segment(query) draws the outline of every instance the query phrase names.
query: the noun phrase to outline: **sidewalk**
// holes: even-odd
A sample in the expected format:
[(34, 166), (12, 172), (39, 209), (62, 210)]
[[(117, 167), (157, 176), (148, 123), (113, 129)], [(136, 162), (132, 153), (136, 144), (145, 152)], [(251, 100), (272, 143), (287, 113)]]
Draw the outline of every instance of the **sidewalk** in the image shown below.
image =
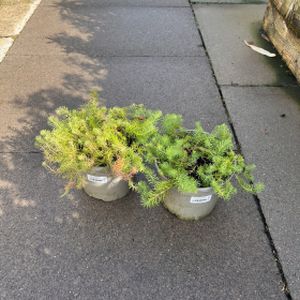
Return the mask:
[[(262, 155), (259, 133), (268, 105), (268, 99), (277, 99), (272, 109), (282, 105), (279, 100), (284, 98), (288, 124), (284, 130), (294, 122), (299, 111), (281, 88), (249, 88), (231, 86), (240, 83), (222, 83), (214, 61), (214, 56), (208, 40), (213, 34), (208, 32), (208, 21), (203, 14), (199, 22), (206, 49), (202, 43), (192, 9), (186, 0), (99, 0), (78, 1), (43, 0), (0, 66), (0, 237), (0, 276), (0, 298), (11, 299), (271, 299), (285, 299), (282, 280), (258, 207), (252, 196), (239, 194), (229, 203), (219, 202), (214, 213), (201, 222), (186, 222), (178, 220), (161, 207), (150, 210), (141, 207), (137, 196), (133, 193), (121, 201), (106, 203), (91, 199), (81, 191), (73, 191), (66, 199), (59, 198), (64, 184), (41, 168), (42, 157), (33, 146), (34, 135), (47, 126), (47, 116), (59, 106), (77, 107), (87, 99), (89, 91), (97, 88), (109, 106), (143, 103), (150, 107), (183, 114), (189, 127), (199, 118), (208, 131), (221, 122), (230, 122), (224, 108), (228, 110), (242, 148), (248, 158), (254, 160), (267, 175), (274, 168), (273, 161)], [(276, 244), (281, 236), (275, 234), (280, 222), (273, 219), (273, 208), (277, 212), (281, 207), (267, 205), (276, 190), (272, 179), (264, 181), (271, 187), (261, 200), (267, 222), (271, 221), (271, 233)], [(278, 149), (278, 153), (297, 151), (298, 139), (295, 143), (286, 144), (285, 150)], [(271, 134), (267, 145), (273, 150), (279, 136)], [(250, 122), (256, 110), (251, 105), (253, 102), (261, 110), (255, 123)], [(196, 16), (201, 15), (201, 5), (195, 8)], [(295, 163), (291, 174), (297, 178)], [(299, 196), (292, 184), (292, 192)], [(249, 137), (249, 127), (254, 128)]]
[(212, 64), (214, 71), (243, 153), (251, 161), (256, 161), (258, 178), (266, 184), (266, 190), (258, 196), (265, 221), (271, 236), (270, 237), (281, 263), (291, 296), (295, 299), (300, 299), (300, 205), (299, 201), (300, 189), (300, 162), (299, 158), (300, 150), (300, 92), (299, 85), (281, 60), (279, 56), (271, 59), (258, 54), (243, 45), (243, 40), (252, 41), (259, 46), (274, 52), (270, 44), (263, 39), (260, 34), (261, 23), (265, 10), (265, 5), (234, 4), (212, 5), (195, 5), (194, 9)]

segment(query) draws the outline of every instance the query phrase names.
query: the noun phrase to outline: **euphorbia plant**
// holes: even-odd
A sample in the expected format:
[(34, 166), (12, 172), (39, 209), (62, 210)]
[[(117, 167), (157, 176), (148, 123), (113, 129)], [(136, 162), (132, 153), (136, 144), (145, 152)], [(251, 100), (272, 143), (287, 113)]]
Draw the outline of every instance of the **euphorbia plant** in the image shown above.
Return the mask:
[(66, 193), (72, 188), (82, 188), (85, 183), (85, 174), (94, 167), (108, 166), (116, 176), (120, 176), (132, 186), (132, 181), (133, 175), (144, 169), (143, 160), (141, 154), (143, 150), (143, 145), (157, 131), (156, 124), (158, 120), (161, 116), (161, 112), (148, 110), (143, 105), (133, 105), (126, 107), (117, 107), (109, 108), (98, 105), (98, 97), (96, 93), (93, 93), (90, 102), (79, 109), (71, 110), (65, 107), (58, 108), (55, 115), (49, 117), (49, 122), (50, 130), (42, 130), (36, 140), (36, 145), (44, 152), (44, 166), (68, 181), (65, 187)]
[(150, 167), (144, 170), (146, 180), (140, 181), (137, 185), (137, 189), (141, 195), (143, 205), (147, 207), (152, 207), (162, 202), (170, 189), (175, 188), (180, 192), (192, 193), (197, 192), (197, 188), (207, 187), (211, 187), (218, 196), (226, 200), (230, 199), (238, 190), (234, 185), (235, 181), (244, 191), (252, 193), (256, 193), (262, 190), (263, 186), (261, 183), (253, 184), (254, 179), (252, 173), (255, 166), (246, 164), (243, 157), (235, 152), (231, 134), (229, 128), (224, 124), (218, 126), (210, 133), (206, 133), (201, 126), (199, 122), (195, 123), (195, 130), (187, 130), (183, 127), (181, 115), (169, 114), (164, 117), (161, 126), (160, 132), (152, 137), (150, 141), (145, 145), (145, 159), (148, 163), (156, 165), (156, 172)]

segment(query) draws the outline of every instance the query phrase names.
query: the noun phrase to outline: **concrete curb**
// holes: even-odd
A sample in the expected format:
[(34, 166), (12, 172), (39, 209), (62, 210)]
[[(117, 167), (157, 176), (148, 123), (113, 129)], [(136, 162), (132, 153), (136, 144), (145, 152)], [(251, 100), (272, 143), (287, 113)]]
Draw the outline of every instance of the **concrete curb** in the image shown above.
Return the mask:
[(4, 58), (7, 52), (13, 43), (14, 42), (13, 38), (7, 37), (9, 38), (0, 38), (0, 64), (1, 62)]
[(41, 2), (41, 0), (34, 0), (29, 6), (27, 11), (26, 13), (21, 19), (16, 22), (14, 31), (12, 36), (10, 37), (6, 37), (0, 38), (0, 64), (6, 55), (9, 49), (12, 45), (14, 41), (14, 37), (19, 34), (25, 26), (28, 21), (33, 14), (36, 9)]

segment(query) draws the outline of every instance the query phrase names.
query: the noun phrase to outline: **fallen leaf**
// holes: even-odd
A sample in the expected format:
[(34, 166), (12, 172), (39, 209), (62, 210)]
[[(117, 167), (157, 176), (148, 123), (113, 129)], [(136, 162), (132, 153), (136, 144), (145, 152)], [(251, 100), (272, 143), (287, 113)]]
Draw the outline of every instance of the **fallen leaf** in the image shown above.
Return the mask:
[(267, 41), (270, 42), (270, 40), (266, 34), (262, 33), (261, 32), (261, 37)]
[(244, 40), (244, 43), (254, 51), (263, 55), (270, 57), (274, 57), (277, 55), (274, 53), (272, 53), (262, 48), (256, 46), (252, 44), (247, 42), (248, 41)]

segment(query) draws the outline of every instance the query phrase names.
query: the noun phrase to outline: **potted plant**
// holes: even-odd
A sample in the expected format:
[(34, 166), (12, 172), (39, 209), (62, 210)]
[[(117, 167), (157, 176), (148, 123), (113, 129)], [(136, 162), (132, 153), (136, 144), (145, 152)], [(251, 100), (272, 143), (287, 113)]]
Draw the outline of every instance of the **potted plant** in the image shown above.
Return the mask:
[(263, 189), (262, 183), (253, 184), (254, 179), (252, 173), (255, 165), (247, 165), (240, 154), (235, 153), (231, 132), (225, 124), (218, 126), (209, 134), (204, 131), (199, 122), (195, 124), (195, 130), (188, 130), (183, 127), (181, 115), (169, 114), (163, 118), (160, 132), (153, 136), (150, 141), (146, 144), (145, 159), (148, 163), (156, 165), (156, 171), (149, 167), (144, 170), (145, 180), (140, 181), (136, 188), (141, 195), (143, 206), (152, 207), (162, 202), (167, 209), (182, 219), (195, 220), (206, 216), (213, 210), (218, 197), (228, 200), (237, 192), (234, 182), (247, 192), (256, 193)]
[(129, 192), (129, 187), (133, 186), (133, 178), (136, 173), (143, 170), (144, 166), (142, 157), (143, 145), (157, 130), (155, 124), (161, 116), (161, 112), (148, 110), (141, 105), (133, 105), (122, 108), (118, 107), (108, 108), (104, 106), (98, 106), (98, 95), (94, 92), (89, 103), (76, 110), (71, 110), (65, 107), (58, 108), (55, 115), (49, 117), (50, 130), (42, 130), (36, 140), (37, 147), (42, 150), (44, 157), (43, 166), (67, 180), (65, 187), (65, 194), (72, 188), (82, 188), (91, 196), (106, 201), (110, 201), (121, 198)]

